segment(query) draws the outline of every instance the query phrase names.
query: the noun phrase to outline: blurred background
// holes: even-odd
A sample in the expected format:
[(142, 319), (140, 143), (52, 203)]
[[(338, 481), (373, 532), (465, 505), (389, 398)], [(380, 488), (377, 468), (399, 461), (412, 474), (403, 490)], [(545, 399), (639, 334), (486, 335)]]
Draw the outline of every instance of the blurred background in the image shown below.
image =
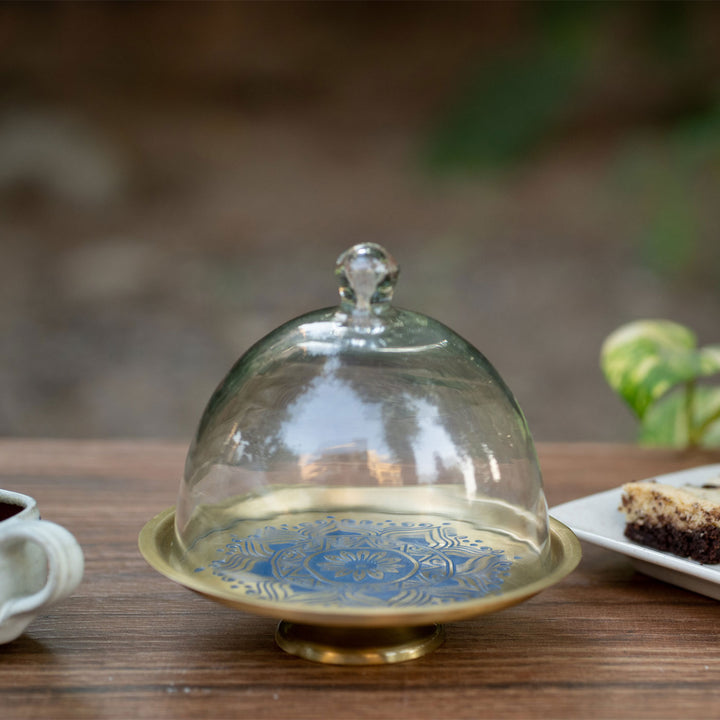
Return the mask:
[(663, 317), (691, 325), (702, 344), (720, 341), (720, 3), (522, 3), (508, 2), (2, 3), (0, 11), (0, 436), (190, 438), (211, 391), (238, 357), (258, 338), (292, 316), (336, 303), (335, 258), (357, 241), (381, 242), (402, 267), (396, 303), (441, 319), (483, 351), (512, 387), (537, 440), (634, 441), (635, 421), (606, 385), (597, 363), (602, 341), (616, 326), (640, 317)]

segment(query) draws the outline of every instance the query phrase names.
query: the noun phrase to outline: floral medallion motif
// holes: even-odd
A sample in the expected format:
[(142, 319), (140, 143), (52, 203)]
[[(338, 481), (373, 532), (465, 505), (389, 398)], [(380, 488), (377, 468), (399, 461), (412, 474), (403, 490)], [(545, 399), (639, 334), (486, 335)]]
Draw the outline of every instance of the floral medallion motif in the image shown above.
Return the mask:
[(328, 516), (313, 522), (267, 526), (246, 537), (230, 534), (230, 542), (215, 549), (220, 556), (205, 567), (195, 568), (196, 573), (211, 573), (229, 586), (257, 599), (320, 605), (338, 605), (362, 607), (402, 607), (434, 605), (472, 600), (500, 590), (513, 562), (500, 550), (494, 550), (479, 539), (459, 535), (452, 522), (426, 523), (362, 520), (346, 517)]

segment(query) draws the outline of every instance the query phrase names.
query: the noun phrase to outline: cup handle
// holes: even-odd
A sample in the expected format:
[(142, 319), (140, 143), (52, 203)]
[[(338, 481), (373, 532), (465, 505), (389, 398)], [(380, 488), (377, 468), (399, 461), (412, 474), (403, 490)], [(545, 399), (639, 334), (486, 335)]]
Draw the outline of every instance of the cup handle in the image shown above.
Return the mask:
[(21, 540), (25, 540), (39, 546), (46, 556), (48, 569), (46, 581), (41, 589), (27, 596), (10, 599), (0, 609), (0, 623), (17, 616), (35, 614), (41, 609), (69, 596), (80, 583), (84, 569), (84, 559), (82, 551), (74, 536), (62, 526), (46, 520), (27, 520), (29, 521), (11, 523), (7, 528), (0, 529), (0, 544)]

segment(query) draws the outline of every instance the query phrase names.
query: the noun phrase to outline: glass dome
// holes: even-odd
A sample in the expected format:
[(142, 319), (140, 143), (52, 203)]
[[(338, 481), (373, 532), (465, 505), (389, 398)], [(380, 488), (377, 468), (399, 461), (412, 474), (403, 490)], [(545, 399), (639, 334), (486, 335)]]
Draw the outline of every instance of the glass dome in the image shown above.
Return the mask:
[[(189, 571), (206, 574), (224, 588), (245, 590), (268, 600), (315, 593), (340, 605), (368, 608), (413, 597), (427, 603), (464, 602), (479, 594), (507, 592), (545, 574), (550, 561), (547, 507), (533, 441), (524, 417), (509, 388), (485, 357), (448, 327), (424, 315), (396, 308), (391, 302), (399, 269), (393, 258), (378, 244), (361, 244), (343, 253), (335, 265), (341, 300), (339, 307), (312, 312), (286, 323), (258, 342), (237, 362), (209, 400), (189, 451), (175, 514), (175, 536)], [(483, 570), (460, 582), (457, 562), (451, 570), (440, 547), (465, 552), (462, 564)], [(419, 575), (423, 578), (406, 587), (399, 580)], [(419, 547), (434, 551), (423, 561)]]
[(391, 256), (377, 244), (362, 244), (347, 250), (336, 263), (341, 299), (339, 307), (315, 311), (288, 322), (258, 342), (235, 365), (211, 397), (189, 450), (177, 504), (151, 519), (140, 532), (138, 547), (151, 565), (167, 577), (224, 605), (280, 619), (275, 638), (284, 650), (307, 659), (334, 664), (378, 664), (411, 660), (435, 649), (443, 640), (443, 623), (493, 612), (526, 600), (570, 573), (580, 560), (580, 543), (570, 530), (548, 515), (540, 470), (526, 420), (506, 384), (481, 353), (441, 323), (390, 304), (399, 269)]

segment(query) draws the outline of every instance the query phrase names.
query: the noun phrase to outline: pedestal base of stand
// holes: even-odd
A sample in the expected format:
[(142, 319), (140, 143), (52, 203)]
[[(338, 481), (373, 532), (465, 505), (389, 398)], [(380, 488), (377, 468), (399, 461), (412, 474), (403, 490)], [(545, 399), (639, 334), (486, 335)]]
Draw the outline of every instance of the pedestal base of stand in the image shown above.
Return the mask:
[(306, 625), (283, 621), (278, 626), (275, 636), (277, 644), (288, 653), (316, 662), (340, 665), (372, 665), (402, 662), (418, 658), (437, 649), (445, 639), (443, 625), (433, 625), (417, 627), (383, 628), (340, 628)]

